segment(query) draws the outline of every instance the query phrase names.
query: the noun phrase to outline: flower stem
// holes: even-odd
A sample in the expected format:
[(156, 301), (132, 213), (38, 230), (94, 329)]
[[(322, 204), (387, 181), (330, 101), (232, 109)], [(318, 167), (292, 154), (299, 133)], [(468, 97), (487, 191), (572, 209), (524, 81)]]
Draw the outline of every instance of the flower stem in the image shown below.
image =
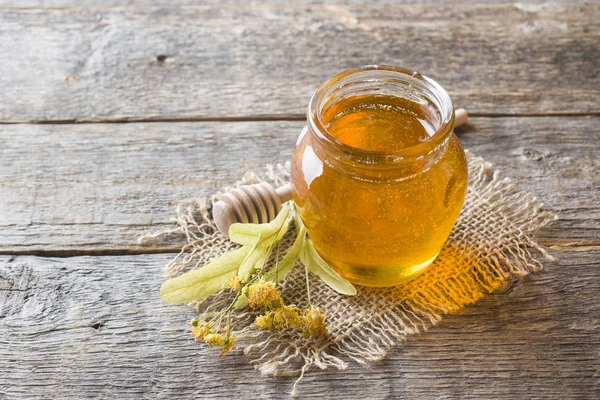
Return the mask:
[(309, 307), (312, 306), (311, 301), (310, 289), (309, 280), (308, 270), (305, 266), (306, 287), (307, 289), (307, 298)]

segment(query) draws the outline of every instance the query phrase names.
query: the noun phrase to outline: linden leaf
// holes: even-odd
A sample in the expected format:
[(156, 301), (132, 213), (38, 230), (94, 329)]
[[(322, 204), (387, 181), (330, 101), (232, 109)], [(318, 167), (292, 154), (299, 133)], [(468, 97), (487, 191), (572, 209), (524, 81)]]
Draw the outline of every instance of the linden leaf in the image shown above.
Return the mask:
[(294, 217), (295, 225), (297, 230), (300, 231), (300, 229), (305, 228), (305, 225), (301, 218), (298, 211), (297, 210), (295, 206), (294, 208), (294, 212), (295, 210)]
[(306, 239), (300, 253), (300, 259), (309, 271), (316, 275), (326, 284), (340, 294), (349, 295), (355, 295), (357, 292), (355, 287), (351, 283), (341, 276), (330, 267), (325, 260), (323, 260), (317, 252), (311, 240), (310, 239)]
[(246, 246), (254, 246), (256, 243), (260, 235), (264, 233), (268, 236), (273, 235), (272, 228), (269, 224), (238, 223), (233, 223), (229, 229), (229, 239), (235, 243)]
[[(258, 241), (247, 254), (244, 258), (239, 266), (238, 274), (243, 282), (247, 281), (250, 276), (254, 270), (257, 263), (262, 259), (266, 257), (268, 253), (268, 249), (258, 245)], [(259, 240), (260, 242), (260, 235)]]
[(262, 256), (258, 258), (255, 263), (252, 269), (254, 271), (258, 270), (262, 270), (264, 267), (271, 254), (272, 248), (272, 246), (265, 251), (260, 255)]
[(280, 240), (287, 231), (291, 220), (290, 216), (291, 210), (290, 205), (286, 203), (274, 220), (267, 224), (235, 224), (230, 227), (230, 239), (237, 243), (244, 243), (248, 246), (253, 246), (239, 267), (238, 275), (245, 281), (251, 276), (255, 269), (262, 269), (271, 252), (273, 244)]
[(231, 241), (246, 246), (253, 246), (256, 244), (267, 247), (271, 245), (282, 237), (287, 231), (290, 221), (289, 216), (291, 210), (289, 204), (286, 203), (273, 221), (269, 223), (263, 224), (237, 223), (231, 225), (229, 229), (229, 236)]
[(277, 265), (277, 266), (269, 270), (264, 276), (265, 281), (271, 281), (275, 283), (279, 282), (291, 270), (295, 263), (304, 244), (306, 229), (302, 226), (293, 244), (283, 258)]
[(228, 279), (235, 275), (240, 265), (249, 253), (249, 247), (242, 247), (242, 248), (226, 253), (202, 267), (166, 281), (162, 284), (160, 291), (160, 296), (165, 302), (173, 304), (178, 303), (183, 303), (208, 297), (222, 289), (226, 288), (226, 283)]

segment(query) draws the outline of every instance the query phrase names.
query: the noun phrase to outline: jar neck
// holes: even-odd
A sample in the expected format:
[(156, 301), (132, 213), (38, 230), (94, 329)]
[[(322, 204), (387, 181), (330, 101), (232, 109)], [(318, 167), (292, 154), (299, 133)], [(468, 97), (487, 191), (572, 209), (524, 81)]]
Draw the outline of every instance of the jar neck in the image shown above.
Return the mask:
[[(434, 81), (412, 70), (389, 66), (369, 66), (361, 68), (346, 70), (324, 82), (314, 94), (309, 104), (307, 117), (312, 146), (321, 159), (337, 168), (348, 169), (358, 178), (376, 179), (384, 177), (396, 180), (405, 179), (426, 169), (440, 157), (446, 146), (454, 128), (454, 108), (446, 91)], [(424, 116), (435, 131), (427, 140), (415, 145), (397, 150), (383, 151), (366, 150), (347, 145), (336, 138), (327, 130), (322, 117), (332, 106), (349, 98), (362, 95), (383, 95), (399, 97), (417, 103), (423, 111)]]

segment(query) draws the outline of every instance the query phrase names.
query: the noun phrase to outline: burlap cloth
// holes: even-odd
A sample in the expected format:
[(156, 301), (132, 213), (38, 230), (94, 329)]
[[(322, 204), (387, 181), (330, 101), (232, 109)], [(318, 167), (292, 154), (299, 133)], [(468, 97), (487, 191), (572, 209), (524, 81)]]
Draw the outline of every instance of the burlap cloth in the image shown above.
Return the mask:
[[(234, 319), (239, 346), (249, 361), (264, 374), (301, 376), (313, 367), (345, 369), (351, 360), (364, 365), (382, 359), (390, 348), (410, 335), (421, 332), (438, 323), (444, 315), (455, 312), (503, 286), (510, 280), (542, 269), (540, 256), (552, 261), (552, 257), (532, 239), (533, 233), (557, 218), (554, 214), (541, 210), (542, 206), (532, 194), (517, 190), (511, 180), (503, 177), (481, 158), (468, 153), (469, 186), (462, 212), (445, 246), (433, 264), (420, 276), (406, 284), (387, 288), (358, 288), (358, 295), (351, 297), (339, 295), (313, 276), (310, 282), (312, 304), (321, 308), (326, 315), (329, 333), (327, 340), (305, 339), (297, 331), (263, 332), (252, 328), (254, 316), (249, 312), (240, 312)], [(140, 244), (183, 240), (182, 250), (167, 267), (169, 277), (200, 266), (236, 246), (217, 232), (210, 215), (210, 208), (218, 193), (210, 199), (190, 199), (178, 203), (174, 229), (140, 237)], [(283, 293), (287, 304), (306, 305), (306, 285), (304, 268), (296, 265), (284, 283)], [(234, 186), (266, 180), (276, 187), (289, 181), (289, 165), (268, 167), (263, 177), (250, 172)], [(220, 294), (200, 303), (191, 303), (201, 313), (217, 309), (230, 302), (227, 294)], [(291, 244), (291, 234), (282, 240), (281, 255)]]

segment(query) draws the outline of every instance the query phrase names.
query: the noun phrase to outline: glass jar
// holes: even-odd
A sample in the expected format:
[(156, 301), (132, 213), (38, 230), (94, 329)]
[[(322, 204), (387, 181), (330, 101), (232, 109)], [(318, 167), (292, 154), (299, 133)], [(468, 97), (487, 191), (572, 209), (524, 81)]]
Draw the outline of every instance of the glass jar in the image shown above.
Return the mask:
[[(298, 138), (292, 166), (292, 190), (294, 201), (317, 251), (336, 271), (354, 283), (367, 286), (393, 286), (412, 278), (433, 262), (447, 239), (463, 205), (467, 184), (467, 167), (464, 153), (454, 132), (454, 107), (446, 91), (434, 81), (411, 70), (388, 66), (368, 66), (344, 71), (323, 83), (313, 95), (308, 108), (308, 124)], [(363, 145), (361, 122), (371, 124), (379, 118), (376, 113), (361, 120), (359, 110), (386, 110), (397, 106), (410, 120), (402, 126), (402, 132), (375, 132), (368, 145)], [(352, 118), (354, 125), (345, 125), (344, 139), (332, 132), (332, 121), (341, 115)], [(416, 137), (410, 129), (417, 129), (415, 121), (419, 122), (419, 133), (425, 126), (426, 137)], [(405, 136), (409, 139), (395, 147)]]

